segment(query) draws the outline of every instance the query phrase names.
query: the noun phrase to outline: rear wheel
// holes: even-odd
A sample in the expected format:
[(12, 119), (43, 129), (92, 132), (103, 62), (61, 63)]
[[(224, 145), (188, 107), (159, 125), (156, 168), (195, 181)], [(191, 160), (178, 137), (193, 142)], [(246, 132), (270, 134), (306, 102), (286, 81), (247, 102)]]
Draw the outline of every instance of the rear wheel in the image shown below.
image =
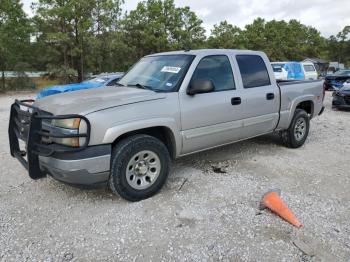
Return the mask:
[(109, 185), (112, 191), (118, 194), (125, 199), (131, 201), (136, 201), (148, 198), (157, 193), (163, 186), (167, 178), (169, 170), (170, 158), (169, 153), (166, 147), (161, 141), (154, 137), (146, 135), (136, 135), (127, 138), (121, 141), (114, 147), (112, 156), (111, 173), (109, 181)]
[(305, 110), (300, 109), (296, 109), (294, 116), (290, 125), (288, 129), (284, 131), (281, 132), (281, 137), (283, 142), (287, 147), (292, 148), (297, 148), (303, 145), (305, 142), (309, 133), (310, 119), (308, 115)]

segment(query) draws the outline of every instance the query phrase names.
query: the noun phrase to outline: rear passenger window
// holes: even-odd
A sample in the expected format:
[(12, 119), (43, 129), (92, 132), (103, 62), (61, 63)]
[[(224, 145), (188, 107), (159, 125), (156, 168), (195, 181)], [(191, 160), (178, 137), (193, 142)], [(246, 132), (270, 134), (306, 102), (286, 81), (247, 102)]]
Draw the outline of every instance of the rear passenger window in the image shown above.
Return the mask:
[(219, 91), (230, 90), (235, 89), (232, 70), (231, 65), (227, 56), (223, 55), (214, 55), (205, 57), (200, 61), (195, 70), (192, 77), (192, 81), (195, 80), (212, 80), (215, 87), (215, 91)]
[(236, 57), (242, 78), (244, 88), (252, 88), (262, 86), (270, 85), (270, 80), (268, 72), (265, 63), (261, 57), (257, 55), (237, 55)]
[(314, 72), (315, 70), (314, 66), (310, 65), (305, 65), (303, 66), (306, 73), (307, 72)]

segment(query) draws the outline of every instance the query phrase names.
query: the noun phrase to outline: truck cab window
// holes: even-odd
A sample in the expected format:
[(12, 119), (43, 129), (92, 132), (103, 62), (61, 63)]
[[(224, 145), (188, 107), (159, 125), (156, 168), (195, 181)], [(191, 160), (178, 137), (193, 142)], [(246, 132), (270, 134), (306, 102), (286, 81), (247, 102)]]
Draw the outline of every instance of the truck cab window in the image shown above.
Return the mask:
[(235, 89), (235, 84), (234, 84), (232, 68), (228, 58), (226, 55), (214, 55), (205, 57), (200, 61), (195, 70), (192, 77), (192, 81), (195, 80), (212, 80), (215, 87), (215, 91), (220, 91), (231, 90)]
[(266, 86), (271, 84), (268, 72), (265, 63), (261, 57), (257, 55), (237, 55), (236, 57), (243, 83), (244, 88), (252, 88), (262, 86)]

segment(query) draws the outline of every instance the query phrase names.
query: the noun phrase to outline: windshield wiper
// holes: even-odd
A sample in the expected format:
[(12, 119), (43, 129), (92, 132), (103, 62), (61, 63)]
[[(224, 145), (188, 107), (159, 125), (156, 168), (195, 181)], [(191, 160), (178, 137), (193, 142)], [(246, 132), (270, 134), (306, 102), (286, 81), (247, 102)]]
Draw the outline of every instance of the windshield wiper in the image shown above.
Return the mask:
[(135, 83), (137, 84), (128, 84), (128, 86), (134, 86), (141, 89), (144, 89), (153, 91), (153, 88), (149, 86), (143, 85), (139, 83)]
[(118, 82), (116, 83), (115, 84), (115, 85), (120, 86), (126, 86)]

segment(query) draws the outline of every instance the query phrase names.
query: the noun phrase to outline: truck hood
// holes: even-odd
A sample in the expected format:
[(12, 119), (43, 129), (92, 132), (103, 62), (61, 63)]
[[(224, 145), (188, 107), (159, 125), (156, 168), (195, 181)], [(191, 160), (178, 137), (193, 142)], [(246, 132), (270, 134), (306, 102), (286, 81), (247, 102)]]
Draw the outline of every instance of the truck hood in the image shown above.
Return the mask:
[(106, 87), (101, 89), (95, 89), (81, 90), (69, 93), (63, 93), (45, 97), (39, 100), (35, 101), (34, 105), (40, 109), (55, 115), (74, 114), (86, 115), (93, 112), (119, 106), (154, 100), (161, 99), (166, 97), (164, 93), (158, 93), (148, 90), (144, 90), (131, 87)]

